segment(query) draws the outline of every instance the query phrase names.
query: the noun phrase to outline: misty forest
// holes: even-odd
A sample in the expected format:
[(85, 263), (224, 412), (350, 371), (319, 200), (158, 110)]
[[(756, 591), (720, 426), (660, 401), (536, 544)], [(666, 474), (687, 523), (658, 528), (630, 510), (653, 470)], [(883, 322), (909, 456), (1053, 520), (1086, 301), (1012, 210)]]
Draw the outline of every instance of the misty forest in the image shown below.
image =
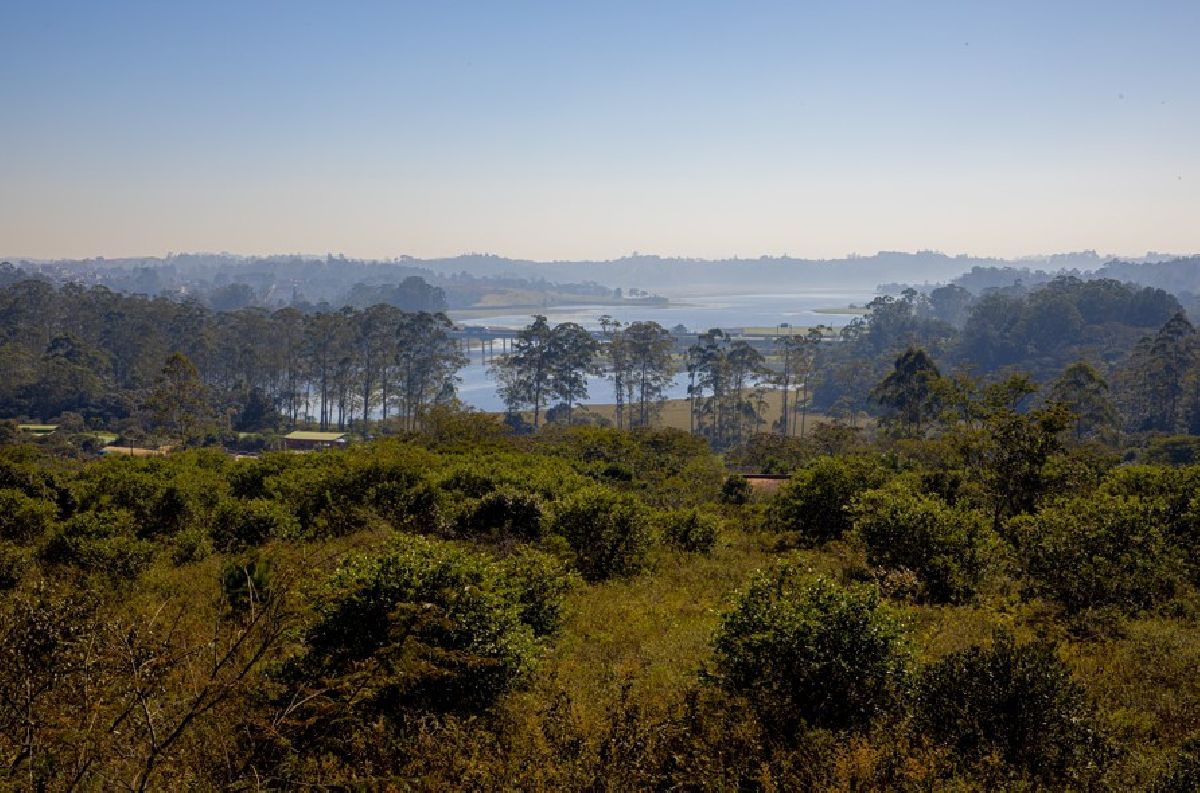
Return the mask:
[[(927, 282), (886, 283), (841, 323), (752, 329), (659, 324), (657, 290), (532, 276), (521, 267), (352, 262), (183, 257), (163, 263), (15, 262), (0, 270), (0, 778), (12, 789), (933, 790), (1195, 790), (1200, 783), (1200, 350), (1200, 260), (1111, 261), (1084, 267), (942, 260)], [(462, 371), (477, 360), (505, 409), (480, 411), (461, 397)], [(527, 323), (498, 333), (483, 318), (452, 321), (451, 313), (484, 306), (528, 312)], [(556, 321), (555, 306), (638, 309), (640, 320)], [(708, 268), (729, 282), (776, 277), (761, 260)], [(836, 265), (787, 263), (819, 280)], [(545, 272), (569, 280), (574, 270), (560, 262)]]

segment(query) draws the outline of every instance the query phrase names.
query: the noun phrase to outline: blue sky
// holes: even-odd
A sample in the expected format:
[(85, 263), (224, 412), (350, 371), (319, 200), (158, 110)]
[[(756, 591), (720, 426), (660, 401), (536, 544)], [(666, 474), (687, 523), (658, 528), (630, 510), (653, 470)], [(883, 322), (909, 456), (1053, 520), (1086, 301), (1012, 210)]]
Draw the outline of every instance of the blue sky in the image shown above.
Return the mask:
[(667, 255), (832, 256), (896, 248), (1007, 255), (1092, 248), (1111, 253), (1200, 250), (1200, 2), (1103, 2), (539, 3), (69, 2), (0, 0), (0, 254), (15, 256), (114, 256), (202, 250), (437, 256), (477, 250), (533, 258), (612, 258), (636, 250)]

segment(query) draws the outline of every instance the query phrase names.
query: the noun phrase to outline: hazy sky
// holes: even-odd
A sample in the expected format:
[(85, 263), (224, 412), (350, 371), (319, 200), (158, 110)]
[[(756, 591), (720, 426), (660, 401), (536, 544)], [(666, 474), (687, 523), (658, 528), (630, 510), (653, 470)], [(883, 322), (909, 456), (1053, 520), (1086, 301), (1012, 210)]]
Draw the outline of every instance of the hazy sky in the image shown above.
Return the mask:
[(472, 251), (535, 258), (612, 258), (635, 250), (669, 255), (830, 256), (897, 248), (1007, 255), (1088, 248), (1123, 254), (1200, 249), (1200, 2), (1013, 2), (634, 2), (232, 2), (0, 0), (0, 254), (37, 257), (154, 254), (170, 251), (294, 252), (433, 256)]

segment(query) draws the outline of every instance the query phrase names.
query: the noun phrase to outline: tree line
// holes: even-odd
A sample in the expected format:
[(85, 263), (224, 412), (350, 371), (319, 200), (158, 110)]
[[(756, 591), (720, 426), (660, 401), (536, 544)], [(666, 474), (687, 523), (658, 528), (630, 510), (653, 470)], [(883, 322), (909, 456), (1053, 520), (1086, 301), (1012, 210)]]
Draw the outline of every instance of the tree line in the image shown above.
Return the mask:
[(453, 324), (442, 313), (406, 312), (387, 304), (304, 313), (294, 308), (215, 311), (193, 302), (117, 294), (103, 287), (83, 288), (70, 283), (57, 288), (41, 280), (22, 280), (0, 290), (0, 413), (6, 416), (72, 420), (96, 427), (132, 430), (153, 422), (153, 403), (184, 383), (203, 395), (192, 403), (197, 437), (228, 430), (253, 431), (293, 427), (312, 416), (318, 428), (345, 428), (353, 421), (364, 422), (376, 415), (411, 428), (428, 405), (454, 398), (455, 374), (465, 361), (451, 333)]
[[(812, 410), (842, 419), (853, 428), (864, 415), (881, 416), (891, 410), (871, 392), (906, 348), (921, 348), (964, 385), (974, 377), (976, 389), (1019, 368), (1043, 384), (1075, 379), (1076, 400), (1091, 391), (1088, 423), (1102, 423), (1109, 434), (1200, 432), (1196, 330), (1171, 294), (1112, 281), (1062, 277), (1035, 289), (992, 290), (978, 299), (956, 286), (875, 299), (865, 315), (840, 328), (789, 329), (766, 343), (751, 343), (716, 329), (683, 338), (651, 320), (624, 324), (603, 316), (597, 333), (573, 323), (552, 324), (542, 315), (513, 334), (510, 351), (494, 359), (491, 370), (513, 425), (573, 422), (597, 420), (577, 406), (611, 394), (614, 425), (630, 429), (656, 424), (673, 383), (681, 376), (689, 429), (720, 449), (736, 447), (754, 434), (806, 435)], [(121, 295), (106, 289), (24, 279), (0, 289), (0, 415), (143, 433), (164, 429), (153, 406), (164, 390), (186, 384), (198, 395), (188, 427), (194, 441), (230, 432), (292, 428), (309, 422), (318, 429), (363, 429), (376, 422), (412, 431), (430, 405), (454, 402), (458, 371), (465, 363), (450, 321), (441, 313), (403, 311), (385, 303), (304, 313), (295, 308), (215, 311), (194, 302)]]

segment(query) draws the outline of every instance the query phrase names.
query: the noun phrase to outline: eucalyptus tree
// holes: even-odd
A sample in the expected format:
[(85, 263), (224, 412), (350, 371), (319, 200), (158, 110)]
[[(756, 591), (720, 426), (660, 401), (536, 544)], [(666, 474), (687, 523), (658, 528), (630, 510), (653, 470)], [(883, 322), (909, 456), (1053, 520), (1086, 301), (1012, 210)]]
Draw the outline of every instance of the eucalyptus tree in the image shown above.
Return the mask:
[(511, 413), (527, 408), (533, 411), (535, 429), (539, 427), (542, 412), (552, 399), (558, 399), (567, 404), (569, 416), (573, 404), (587, 397), (587, 375), (596, 371), (597, 341), (577, 323), (563, 323), (552, 327), (543, 315), (535, 315), (532, 323), (521, 330), (514, 339), (512, 352), (496, 361), (491, 368), (499, 383), (499, 393)]
[(628, 368), (624, 335), (619, 331), (623, 323), (606, 314), (598, 318), (605, 341), (604, 349), (608, 364), (608, 376), (613, 384), (615, 403), (614, 417), (617, 428), (621, 428), (625, 423), (626, 379)]
[(1119, 421), (1116, 408), (1109, 394), (1109, 384), (1095, 367), (1085, 361), (1079, 361), (1068, 366), (1051, 388), (1050, 400), (1064, 404), (1073, 414), (1074, 430), (1077, 442), (1092, 436), (1103, 437), (1116, 427)]
[(345, 306), (339, 313), (341, 320), (339, 344), (337, 348), (332, 380), (333, 393), (337, 410), (336, 428), (340, 430), (346, 429), (347, 419), (352, 419), (359, 395), (357, 384), (359, 372), (357, 351), (354, 344), (354, 323), (355, 309)]
[(442, 395), (448, 393), (453, 394), (457, 371), (468, 362), (451, 334), (454, 325), (443, 313), (420, 312), (402, 314), (396, 328), (395, 345), (395, 372), (385, 382), (394, 383), (396, 398), (405, 429), (416, 429), (427, 406)]
[(789, 329), (789, 333), (777, 336), (774, 341), (774, 351), (780, 362), (780, 369), (775, 380), (781, 388), (781, 412), (778, 424), (781, 435), (789, 435), (790, 418), (789, 405), (790, 392), (795, 374), (796, 364), (802, 345), (802, 337), (792, 334)]
[(278, 381), (274, 389), (279, 403), (287, 412), (291, 426), (295, 428), (302, 405), (306, 406), (307, 400), (303, 397), (307, 392), (304, 375), (305, 363), (303, 354), (304, 332), (304, 317), (297, 309), (289, 307), (276, 311), (272, 316), (272, 334), (276, 344), (279, 358)]
[(924, 349), (910, 347), (896, 359), (892, 370), (872, 391), (872, 398), (889, 412), (883, 420), (898, 434), (922, 435), (928, 423), (938, 415), (940, 407), (939, 397), (943, 390), (939, 387), (941, 375), (936, 365)]
[(1200, 366), (1200, 338), (1183, 312), (1177, 312), (1154, 335), (1143, 338), (1121, 365), (1117, 372), (1118, 396), (1128, 426), (1135, 431), (1152, 431), (1175, 432), (1182, 423), (1187, 402), (1186, 388)]
[(341, 359), (345, 338), (344, 319), (341, 314), (332, 312), (321, 312), (306, 316), (305, 339), (306, 354), (310, 362), (312, 379), (318, 390), (319, 410), (319, 425), (322, 430), (329, 428), (332, 415), (332, 399), (336, 368)]
[(512, 352), (498, 359), (491, 369), (499, 381), (498, 392), (511, 414), (525, 408), (532, 409), (534, 416), (534, 428), (539, 427), (541, 411), (548, 405), (551, 394), (551, 371), (553, 354), (552, 337), (553, 331), (544, 315), (535, 315), (532, 323), (519, 331), (512, 341)]
[(174, 353), (167, 357), (144, 406), (150, 427), (167, 437), (187, 443), (197, 439), (212, 421), (213, 413), (208, 391), (205, 387), (194, 364), (183, 353)]
[(384, 304), (375, 304), (353, 315), (354, 333), (358, 370), (358, 386), (360, 390), (363, 427), (369, 423), (371, 405), (382, 403), (386, 418), (386, 407), (389, 361), (396, 357), (397, 334), (403, 314), (398, 308)]
[(587, 377), (600, 372), (596, 364), (599, 345), (591, 333), (575, 322), (557, 324), (550, 334), (550, 348), (551, 356), (550, 379), (551, 395), (567, 405), (567, 420), (570, 424), (574, 403), (588, 398)]
[(32, 368), (31, 378), (19, 392), (24, 398), (19, 401), (23, 410), (44, 420), (49, 420), (65, 412), (85, 411), (102, 396), (107, 386), (104, 375), (109, 366), (105, 355), (74, 335), (58, 336), (50, 342), (45, 352)]
[(750, 429), (758, 426), (762, 379), (767, 373), (763, 356), (745, 341), (732, 339), (719, 329), (712, 329), (700, 335), (697, 342), (689, 351), (689, 391), (695, 406), (695, 426), (717, 447), (724, 448), (742, 440)]
[[(803, 436), (809, 401), (809, 393), (816, 360), (818, 347), (829, 328), (825, 326), (815, 326), (803, 334), (792, 333), (779, 336), (775, 339), (774, 346), (781, 363), (781, 368), (774, 381), (782, 387), (779, 429), (782, 435), (795, 435), (797, 416), (800, 422), (800, 435)], [(797, 392), (795, 400), (789, 405), (789, 397), (793, 386)]]
[[(622, 356), (628, 367), (626, 381), (633, 384), (637, 407), (636, 426), (648, 426), (652, 418), (656, 415), (675, 376), (674, 352), (674, 341), (669, 332), (655, 321), (633, 322), (620, 335), (625, 352)], [(632, 414), (630, 424), (634, 425)]]
[[(832, 333), (832, 328), (824, 325), (818, 325), (809, 329), (805, 335), (805, 341), (798, 359), (797, 382), (800, 393), (794, 408), (798, 408), (800, 415), (799, 433), (802, 438), (805, 433), (805, 425), (811, 399), (811, 395), (814, 379), (817, 379), (819, 352), (827, 334)], [(793, 435), (795, 430), (795, 420), (793, 416)]]

